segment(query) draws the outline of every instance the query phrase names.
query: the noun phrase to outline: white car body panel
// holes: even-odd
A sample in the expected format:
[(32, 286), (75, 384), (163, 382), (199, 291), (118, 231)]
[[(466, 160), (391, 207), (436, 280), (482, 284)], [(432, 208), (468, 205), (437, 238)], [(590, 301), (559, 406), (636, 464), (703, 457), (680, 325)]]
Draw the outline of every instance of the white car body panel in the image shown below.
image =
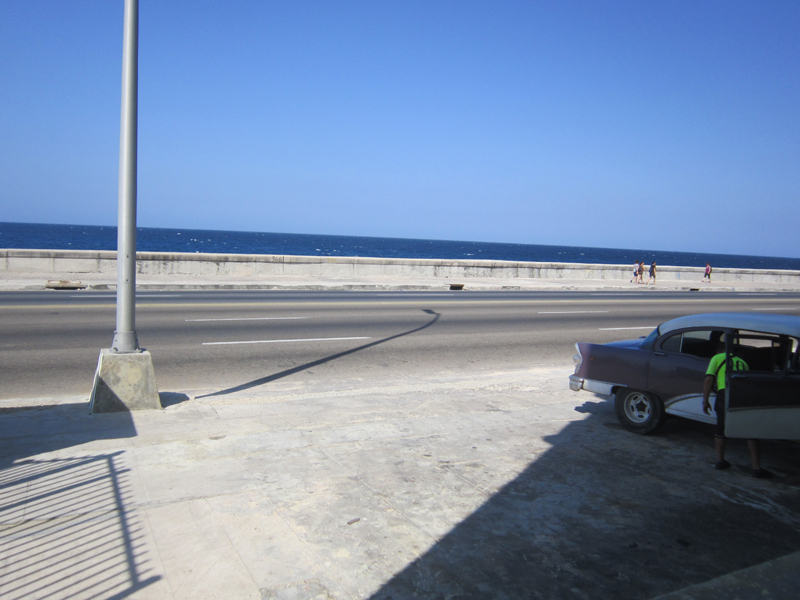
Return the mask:
[(710, 416), (704, 413), (702, 407), (702, 394), (691, 394), (674, 398), (665, 403), (665, 412), (668, 414), (693, 420), (709, 424), (716, 424), (716, 416), (712, 409)]

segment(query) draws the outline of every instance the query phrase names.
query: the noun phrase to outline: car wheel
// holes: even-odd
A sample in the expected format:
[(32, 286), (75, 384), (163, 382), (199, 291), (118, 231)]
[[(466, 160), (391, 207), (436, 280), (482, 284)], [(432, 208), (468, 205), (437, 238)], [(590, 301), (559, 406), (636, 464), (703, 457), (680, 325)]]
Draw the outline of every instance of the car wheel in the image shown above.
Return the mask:
[(615, 409), (619, 421), (624, 428), (636, 433), (647, 434), (657, 429), (664, 420), (664, 410), (662, 402), (655, 396), (647, 392), (626, 388), (621, 388), (616, 392)]

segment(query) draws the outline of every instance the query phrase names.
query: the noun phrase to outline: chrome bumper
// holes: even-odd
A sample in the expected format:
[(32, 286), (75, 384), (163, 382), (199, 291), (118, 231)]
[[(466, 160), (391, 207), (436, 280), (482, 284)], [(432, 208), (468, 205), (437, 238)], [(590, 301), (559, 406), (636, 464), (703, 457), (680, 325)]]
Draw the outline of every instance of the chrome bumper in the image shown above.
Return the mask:
[(569, 375), (569, 386), (571, 390), (575, 391), (579, 391), (583, 389), (584, 379), (579, 377), (575, 375)]
[(615, 384), (581, 378), (573, 374), (569, 376), (569, 385), (571, 390), (576, 391), (586, 390), (601, 395), (611, 395), (615, 386), (620, 387), (619, 384)]

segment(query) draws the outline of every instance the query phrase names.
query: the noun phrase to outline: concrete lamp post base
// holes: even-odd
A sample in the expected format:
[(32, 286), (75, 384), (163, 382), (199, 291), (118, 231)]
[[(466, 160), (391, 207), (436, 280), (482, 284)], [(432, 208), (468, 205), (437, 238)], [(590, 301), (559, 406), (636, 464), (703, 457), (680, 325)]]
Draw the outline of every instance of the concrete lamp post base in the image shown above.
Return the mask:
[(146, 351), (131, 353), (115, 353), (109, 349), (103, 349), (100, 354), (90, 402), (90, 413), (99, 413), (158, 409), (162, 408), (157, 390), (151, 354)]

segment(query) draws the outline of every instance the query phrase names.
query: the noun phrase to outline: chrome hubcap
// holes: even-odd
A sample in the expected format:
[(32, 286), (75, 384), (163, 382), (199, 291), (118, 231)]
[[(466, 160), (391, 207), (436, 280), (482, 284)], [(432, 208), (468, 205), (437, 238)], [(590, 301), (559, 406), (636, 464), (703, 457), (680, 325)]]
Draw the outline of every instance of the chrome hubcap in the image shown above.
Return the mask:
[(624, 405), (626, 416), (632, 421), (638, 423), (646, 422), (649, 418), (651, 413), (651, 405), (649, 399), (644, 395), (640, 393), (630, 393), (625, 400)]

